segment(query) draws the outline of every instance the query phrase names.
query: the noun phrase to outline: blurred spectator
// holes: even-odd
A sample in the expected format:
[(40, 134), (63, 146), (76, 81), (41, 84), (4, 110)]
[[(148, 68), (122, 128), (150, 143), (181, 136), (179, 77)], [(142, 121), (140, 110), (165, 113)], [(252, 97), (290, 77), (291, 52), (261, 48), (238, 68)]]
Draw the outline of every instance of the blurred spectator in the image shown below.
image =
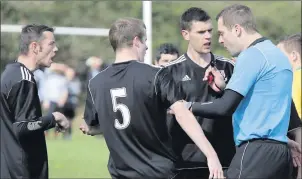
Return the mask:
[(40, 102), (44, 101), (43, 100), (43, 96), (42, 91), (43, 93), (42, 86), (43, 88), (45, 82), (47, 79), (47, 75), (53, 71), (57, 71), (63, 74), (67, 67), (67, 65), (59, 63), (52, 63), (50, 70), (45, 68), (41, 68), (34, 71), (34, 77), (37, 84), (39, 99), (40, 97)]
[(105, 64), (101, 58), (94, 56), (90, 56), (85, 62), (86, 67), (87, 67), (85, 71), (84, 72), (82, 71), (80, 76), (81, 80), (81, 81), (85, 81), (85, 83), (83, 83), (82, 88), (84, 90), (86, 90), (89, 80), (94, 77), (100, 72), (106, 68), (107, 68), (108, 65), (106, 63)]
[[(53, 64), (50, 68), (45, 70), (46, 76), (43, 83), (42, 84), (41, 88), (42, 100), (42, 106), (43, 110), (50, 114), (55, 111), (58, 111), (63, 113), (63, 108), (67, 100), (68, 96), (68, 81), (63, 72), (67, 70), (67, 66), (65, 65), (60, 64), (56, 65), (57, 64)], [(57, 135), (56, 134), (55, 132), (55, 138)]]
[(42, 69), (38, 69), (34, 71), (34, 76), (37, 86), (38, 90), (38, 94), (40, 101), (41, 103), (43, 99), (43, 97), (41, 87), (43, 86), (43, 82), (45, 82), (46, 75), (45, 72), (45, 68), (40, 68)]
[(77, 105), (78, 107), (79, 100), (78, 98), (80, 94), (81, 90), (81, 83), (79, 79), (76, 75), (76, 74), (75, 70), (69, 67), (65, 72), (65, 75), (68, 81), (68, 97), (66, 102), (64, 106), (62, 111), (65, 116), (67, 117), (70, 122), (70, 126), (68, 130), (62, 135), (64, 135), (64, 139), (68, 139), (67, 140), (71, 139), (72, 131), (72, 122), (75, 116)]
[(91, 56), (93, 57), (89, 57), (86, 61), (86, 66), (89, 67), (87, 76), (87, 80), (89, 80), (94, 77), (101, 71), (107, 67), (107, 66), (103, 61), (102, 59), (95, 56)]
[(156, 56), (155, 65), (158, 66), (163, 66), (171, 62), (172, 61), (176, 60), (179, 56), (179, 51), (173, 44), (167, 43), (163, 43), (165, 44), (161, 44), (159, 48), (157, 49)]
[(279, 42), (277, 46), (283, 51), (288, 58), (292, 66), (294, 74), (293, 78), (292, 95), (299, 117), (301, 118), (301, 97), (302, 99), (301, 92), (301, 33), (298, 33), (293, 35), (285, 37)]

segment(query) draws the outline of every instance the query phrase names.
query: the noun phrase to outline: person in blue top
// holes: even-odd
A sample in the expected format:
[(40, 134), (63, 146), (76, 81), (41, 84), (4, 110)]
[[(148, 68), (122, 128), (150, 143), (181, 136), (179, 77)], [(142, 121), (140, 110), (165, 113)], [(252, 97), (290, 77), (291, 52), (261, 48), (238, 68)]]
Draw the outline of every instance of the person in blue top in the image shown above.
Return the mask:
[[(219, 41), (231, 54), (233, 57), (237, 56), (233, 74), (223, 93), (222, 97), (211, 102), (203, 103), (199, 103), (189, 102), (184, 104), (196, 115), (214, 119), (220, 116), (229, 116), (233, 115), (233, 122), (234, 138), (237, 149), (234, 157), (228, 169), (224, 175), (228, 178), (238, 178), (287, 179), (291, 178), (292, 162), (290, 150), (301, 154), (301, 146), (293, 141), (287, 138), (287, 134), (289, 126), (292, 99), (291, 92), (293, 73), (287, 58), (272, 42), (257, 32), (255, 19), (249, 7), (242, 5), (235, 4), (225, 8), (217, 16), (218, 25)], [(217, 81), (215, 73), (219, 73), (214, 66), (210, 72), (215, 76)], [(204, 80), (208, 80), (206, 75)]]

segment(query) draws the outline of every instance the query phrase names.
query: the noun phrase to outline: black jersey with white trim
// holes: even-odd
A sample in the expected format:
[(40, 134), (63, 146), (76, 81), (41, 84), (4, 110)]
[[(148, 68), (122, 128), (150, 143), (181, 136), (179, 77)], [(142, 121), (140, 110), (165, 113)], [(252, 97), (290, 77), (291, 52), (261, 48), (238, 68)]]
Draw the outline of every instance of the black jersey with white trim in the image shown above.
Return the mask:
[(1, 130), (1, 171), (7, 169), (10, 176), (10, 178), (18, 178), (21, 176), (25, 178), (48, 178), (48, 168), (46, 142), (44, 134), (44, 130), (54, 127), (55, 124), (53, 116), (42, 117), (40, 102), (34, 77), (31, 71), (22, 64), (15, 61), (14, 63), (8, 64), (1, 75)]
[[(179, 82), (184, 94), (186, 101), (201, 102), (209, 102), (221, 96), (221, 94), (214, 91), (203, 78), (207, 68), (201, 67), (190, 59), (187, 54), (184, 54), (166, 66), (176, 82)], [(205, 133), (206, 136), (217, 152), (223, 166), (228, 167), (235, 151), (233, 136), (232, 125), (232, 119), (227, 117), (220, 120), (214, 120), (206, 118), (196, 117)], [(182, 155), (183, 161), (178, 162), (178, 167), (181, 168), (207, 167), (206, 162), (206, 158), (196, 145), (194, 145), (190, 138), (185, 134), (174, 118), (170, 115), (168, 123), (170, 133), (173, 139), (173, 144), (174, 148), (178, 154)], [(230, 60), (220, 56), (211, 53), (211, 60), (216, 63), (216, 67), (224, 77), (226, 82), (227, 83), (231, 77), (234, 67), (234, 63)]]
[(172, 79), (166, 68), (159, 68), (132, 60), (132, 61), (113, 64), (90, 80), (88, 87), (88, 91), (84, 116), (86, 123), (91, 126), (96, 125), (101, 125), (106, 142), (110, 152), (110, 158), (108, 165), (109, 171), (113, 178), (139, 178), (154, 179), (167, 178), (175, 173), (175, 168), (174, 163), (177, 159), (175, 153), (172, 149), (171, 139), (168, 132), (166, 122), (166, 113), (168, 108), (176, 101), (183, 99), (181, 90), (178, 86)]

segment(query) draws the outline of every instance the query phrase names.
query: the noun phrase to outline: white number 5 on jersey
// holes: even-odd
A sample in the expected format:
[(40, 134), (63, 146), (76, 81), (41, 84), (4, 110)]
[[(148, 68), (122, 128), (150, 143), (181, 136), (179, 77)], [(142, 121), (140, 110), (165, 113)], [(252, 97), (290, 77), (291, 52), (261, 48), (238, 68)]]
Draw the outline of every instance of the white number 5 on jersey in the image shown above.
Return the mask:
[(116, 129), (120, 129), (118, 130), (124, 129), (128, 127), (130, 123), (131, 117), (129, 109), (126, 105), (121, 103), (117, 103), (117, 98), (121, 97), (125, 97), (127, 96), (126, 89), (125, 87), (121, 88), (110, 89), (111, 96), (113, 107), (113, 111), (116, 112), (117, 112), (118, 109), (120, 111), (122, 115), (123, 120), (122, 124), (121, 122), (120, 124), (118, 119), (115, 119), (114, 125)]

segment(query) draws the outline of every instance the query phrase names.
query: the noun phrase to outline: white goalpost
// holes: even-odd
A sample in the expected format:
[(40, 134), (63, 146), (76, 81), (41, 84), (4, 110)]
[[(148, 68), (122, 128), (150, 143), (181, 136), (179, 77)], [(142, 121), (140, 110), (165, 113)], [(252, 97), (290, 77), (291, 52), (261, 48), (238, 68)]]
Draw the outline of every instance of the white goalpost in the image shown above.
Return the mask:
[[(108, 36), (109, 32), (109, 29), (103, 28), (92, 28), (72, 27), (58, 27), (54, 26), (55, 30), (55, 34), (60, 35), (67, 35), (88, 36)], [(152, 1), (143, 1), (142, 7), (143, 9), (143, 20), (146, 25), (147, 35), (147, 43), (148, 49), (146, 53), (145, 59), (145, 63), (150, 64), (152, 64)], [(24, 25), (3, 24), (1, 24), (1, 32), (20, 33), (23, 26)]]
[[(76, 35), (81, 36), (79, 35), (86, 36), (108, 36), (109, 30), (110, 29), (98, 28), (88, 28), (70, 27), (56, 27), (55, 25), (55, 34), (60, 35)], [(21, 25), (2, 24), (1, 25), (1, 32), (9, 32), (20, 33), (23, 26)]]

